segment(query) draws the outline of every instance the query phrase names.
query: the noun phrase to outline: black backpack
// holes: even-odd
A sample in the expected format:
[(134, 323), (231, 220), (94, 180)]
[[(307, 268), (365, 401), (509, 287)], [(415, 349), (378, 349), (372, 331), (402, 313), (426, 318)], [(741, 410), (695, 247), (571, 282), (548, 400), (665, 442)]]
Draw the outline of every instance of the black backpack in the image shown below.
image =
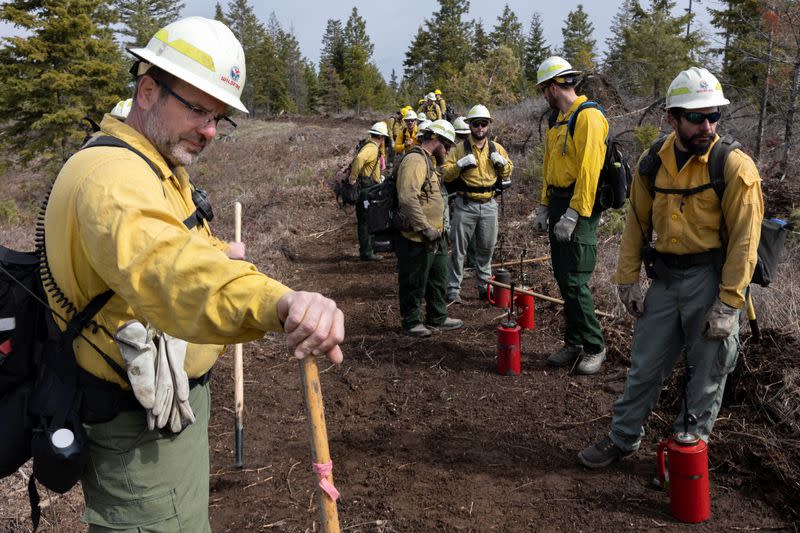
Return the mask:
[[(600, 172), (594, 205), (602, 211), (610, 208), (617, 209), (622, 207), (629, 195), (632, 178), (630, 167), (621, 150), (620, 144), (609, 131), (605, 140), (606, 150), (604, 162)], [(588, 100), (579, 106), (567, 121), (557, 122), (558, 110), (554, 110), (548, 120), (550, 128), (567, 124), (568, 134), (564, 140), (562, 155), (566, 153), (567, 139), (573, 136), (578, 115), (583, 109), (592, 108), (598, 109), (605, 116), (605, 109), (598, 103)]]
[(354, 154), (349, 163), (340, 167), (336, 172), (333, 178), (332, 188), (336, 197), (337, 203), (341, 207), (348, 205), (355, 205), (359, 200), (361, 186), (358, 179), (354, 184), (350, 184), (350, 170), (352, 163), (365, 145), (369, 142), (369, 138), (365, 138), (358, 141), (354, 150)]
[(420, 147), (415, 145), (406, 152), (400, 155), (395, 163), (392, 173), (380, 183), (369, 188), (366, 193), (368, 203), (367, 214), (368, 233), (375, 235), (386, 235), (396, 231), (408, 231), (412, 229), (408, 221), (399, 209), (397, 186), (398, 173), (404, 158), (411, 153), (421, 154), (425, 159), (428, 170), (423, 190), (427, 187), (429, 193), (431, 188), (431, 180), (434, 170), (433, 166), (426, 152)]
[[(669, 194), (679, 194), (685, 196), (696, 194), (709, 188), (713, 189), (721, 202), (726, 185), (724, 173), (725, 163), (729, 154), (733, 151), (741, 148), (741, 144), (729, 137), (722, 137), (711, 149), (708, 159), (709, 175), (710, 179), (708, 183), (690, 189), (664, 189), (655, 186), (656, 175), (661, 165), (661, 160), (658, 154), (664, 144), (666, 137), (662, 137), (653, 142), (639, 163), (639, 175), (646, 179), (647, 189), (652, 198), (656, 193)], [(764, 287), (768, 286), (775, 277), (779, 263), (785, 247), (786, 232), (790, 229), (788, 225), (776, 219), (763, 219), (761, 225), (761, 235), (757, 251), (757, 262), (751, 282)], [(652, 225), (645, 237), (646, 242), (651, 240)]]

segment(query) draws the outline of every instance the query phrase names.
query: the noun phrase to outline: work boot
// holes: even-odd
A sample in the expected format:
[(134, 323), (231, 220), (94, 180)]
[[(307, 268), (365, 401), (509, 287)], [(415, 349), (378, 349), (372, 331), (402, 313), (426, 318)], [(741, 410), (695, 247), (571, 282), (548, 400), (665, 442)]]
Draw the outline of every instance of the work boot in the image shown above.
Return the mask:
[(393, 252), (393, 247), (390, 241), (373, 241), (373, 252)]
[(479, 300), (488, 301), (488, 293), (486, 287), (479, 287), (478, 290), (478, 298)]
[(550, 355), (547, 359), (547, 364), (552, 366), (561, 367), (570, 365), (575, 361), (582, 351), (582, 347), (573, 345), (565, 344), (560, 350)]
[(428, 327), (436, 329), (441, 331), (445, 331), (457, 329), (461, 328), (464, 324), (462, 320), (448, 317), (445, 321), (440, 324), (436, 325), (432, 324), (428, 324)]
[(584, 351), (581, 359), (577, 366), (576, 371), (577, 374), (590, 375), (597, 373), (600, 369), (603, 362), (605, 360), (607, 351), (605, 346), (601, 351), (595, 354), (589, 354)]
[(384, 258), (383, 257), (377, 254), (371, 253), (373, 254), (362, 256), (359, 258), (363, 261), (380, 261)]
[(417, 324), (417, 325), (409, 329), (404, 330), (407, 335), (420, 338), (431, 337), (432, 333), (425, 325), (421, 324)]
[(633, 451), (624, 451), (615, 445), (608, 435), (595, 444), (579, 452), (578, 458), (583, 465), (589, 468), (596, 469), (603, 468), (618, 460), (631, 454)]
[(462, 302), (460, 295), (457, 293), (451, 293), (446, 296), (446, 299), (448, 303), (455, 304), (461, 304)]

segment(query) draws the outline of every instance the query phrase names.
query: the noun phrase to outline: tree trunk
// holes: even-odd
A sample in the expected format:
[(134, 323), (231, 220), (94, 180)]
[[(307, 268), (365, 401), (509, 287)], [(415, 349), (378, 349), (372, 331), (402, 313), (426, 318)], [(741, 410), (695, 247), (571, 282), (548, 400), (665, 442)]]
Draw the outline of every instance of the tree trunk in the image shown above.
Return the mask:
[(799, 47), (795, 59), (790, 96), (789, 107), (786, 118), (786, 126), (784, 140), (784, 151), (780, 167), (781, 171), (781, 181), (785, 178), (787, 170), (793, 131), (793, 125), (794, 115), (796, 111), (797, 103), (798, 88), (800, 85), (800, 49)]
[(754, 156), (755, 160), (760, 160), (761, 154), (761, 149), (763, 140), (769, 95), (769, 89), (771, 74), (774, 31), (771, 27), (768, 36), (767, 52), (766, 56), (765, 75), (762, 96), (760, 104), (760, 108), (755, 151)]

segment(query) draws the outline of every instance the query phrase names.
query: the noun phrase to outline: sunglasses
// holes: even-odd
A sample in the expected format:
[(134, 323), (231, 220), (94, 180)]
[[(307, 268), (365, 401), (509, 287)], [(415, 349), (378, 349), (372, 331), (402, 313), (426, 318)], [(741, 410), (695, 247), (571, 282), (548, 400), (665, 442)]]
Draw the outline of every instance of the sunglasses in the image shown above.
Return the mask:
[(702, 113), (694, 111), (683, 111), (682, 116), (689, 122), (696, 125), (701, 125), (706, 119), (711, 125), (719, 121), (721, 117), (721, 113), (717, 111), (710, 113)]
[(486, 120), (474, 120), (470, 122), (470, 126), (473, 127), (480, 128), (484, 128), (488, 127), (490, 121)]

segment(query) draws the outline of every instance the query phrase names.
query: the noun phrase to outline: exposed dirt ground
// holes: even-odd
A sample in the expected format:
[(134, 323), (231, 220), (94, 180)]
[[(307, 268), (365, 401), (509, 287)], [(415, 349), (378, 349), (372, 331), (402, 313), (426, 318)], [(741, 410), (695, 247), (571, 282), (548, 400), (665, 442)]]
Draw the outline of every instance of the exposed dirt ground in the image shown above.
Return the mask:
[[(615, 262), (618, 237), (602, 237), (600, 267), (592, 281), (598, 308), (618, 316), (601, 320), (611, 353), (600, 374), (580, 377), (544, 364), (545, 355), (560, 346), (563, 319), (560, 305), (536, 301), (536, 328), (522, 335), (522, 375), (510, 378), (495, 373), (496, 329), (503, 311), (476, 299), (474, 280), (465, 280), (464, 305), (450, 307), (450, 315), (465, 320), (466, 328), (419, 341), (402, 335), (399, 323), (394, 256), (379, 263), (359, 262), (353, 210), (340, 211), (316, 177), (332, 170), (342, 159), (364, 124), (265, 124), (255, 141), (215, 144), (206, 161), (221, 155), (218, 167), (204, 162), (194, 174), (211, 191), (217, 217), (213, 224), (223, 238), (232, 236), (232, 201), (244, 201), (243, 235), (251, 258), (259, 267), (296, 288), (319, 291), (335, 299), (346, 314), (345, 363), (339, 367), (320, 366), (335, 484), (342, 494), (338, 507), (342, 530), (354, 532), (545, 531), (687, 531), (689, 527), (672, 519), (666, 494), (648, 487), (655, 472), (655, 445), (667, 435), (678, 406), (673, 386), (667, 388), (657, 411), (650, 418), (641, 451), (604, 471), (592, 472), (577, 464), (576, 453), (609, 430), (611, 404), (622, 391), (628, 364), (631, 322), (623, 317), (608, 283), (609, 265)], [(316, 531), (320, 529), (297, 363), (288, 357), (279, 336), (245, 345), (245, 469), (234, 469), (232, 350), (221, 359), (212, 377), (210, 525), (214, 531)], [(722, 410), (710, 448), (712, 518), (691, 531), (797, 531), (798, 479), (781, 479), (749, 438), (767, 424), (746, 401), (752, 390), (734, 388)], [(507, 198), (503, 224), (505, 260), (518, 259), (524, 246), (529, 258), (548, 254), (546, 238), (529, 232), (521, 220), (531, 211), (531, 188), (523, 185)], [(0, 531), (28, 531), (27, 497), (23, 486), (30, 467), (0, 482)], [(42, 531), (81, 531), (82, 498), (78, 487), (65, 496), (47, 495)], [(795, 338), (767, 330), (768, 341), (754, 350), (743, 336), (747, 366), (788, 352), (797, 364), (798, 344)], [(547, 262), (524, 268), (534, 290), (558, 297)], [(19, 238), (19, 230), (9, 226), (3, 237)], [(343, 138), (335, 148), (320, 139)], [(241, 176), (222, 180), (232, 167)]]

